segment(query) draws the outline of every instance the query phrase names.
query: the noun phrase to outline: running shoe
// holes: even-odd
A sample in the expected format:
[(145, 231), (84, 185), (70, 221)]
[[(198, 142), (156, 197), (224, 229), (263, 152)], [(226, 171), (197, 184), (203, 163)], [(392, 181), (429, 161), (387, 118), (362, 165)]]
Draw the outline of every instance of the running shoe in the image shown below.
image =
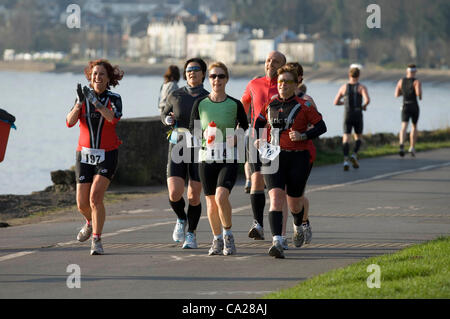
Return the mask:
[(184, 241), (185, 239), (185, 235), (187, 223), (186, 220), (177, 219), (177, 220), (173, 233), (173, 239), (174, 241), (179, 243)]
[(415, 157), (415, 148), (411, 147), (410, 147), (408, 151), (409, 154), (413, 157)]
[(286, 236), (282, 236), (282, 246), (284, 250), (288, 250), (289, 248), (288, 244), (288, 240)]
[(304, 241), (304, 235), (302, 226), (296, 226), (294, 223), (293, 227), (294, 231), (293, 240), (295, 247), (300, 247), (303, 245)]
[(304, 237), (304, 243), (307, 244), (311, 243), (312, 237), (312, 229), (309, 220), (307, 222), (302, 224), (303, 233)]
[(220, 255), (223, 253), (224, 247), (224, 243), (223, 239), (214, 239), (211, 247), (209, 250), (208, 255)]
[(182, 247), (184, 249), (194, 249), (198, 248), (196, 237), (195, 233), (189, 232), (186, 233), (186, 234), (184, 243)]
[(283, 250), (282, 243), (278, 240), (273, 240), (273, 244), (269, 250), (269, 255), (276, 258), (285, 258), (284, 252)]
[(256, 221), (254, 221), (250, 230), (249, 229), (248, 237), (253, 238), (256, 240), (264, 240), (264, 230), (262, 226)]
[(353, 168), (355, 168), (355, 169), (359, 168), (359, 164), (357, 160), (357, 156), (358, 155), (354, 154), (350, 157), (350, 160), (352, 164)]
[(77, 240), (80, 242), (83, 242), (89, 239), (92, 233), (92, 225), (86, 223), (79, 232), (77, 236)]
[(236, 254), (236, 249), (234, 241), (234, 237), (233, 234), (229, 234), (231, 235), (224, 235), (224, 244), (223, 255), (231, 255)]
[(90, 255), (103, 255), (104, 253), (104, 251), (102, 245), (101, 238), (92, 238), (91, 247)]
[(403, 146), (400, 146), (399, 153), (400, 156), (403, 157), (404, 157), (405, 153)]
[(349, 166), (350, 166), (348, 162), (349, 161), (344, 161), (343, 167), (344, 171), (348, 171), (349, 170)]
[(250, 193), (251, 187), (251, 180), (246, 180), (245, 186), (244, 188), (244, 192), (246, 193)]

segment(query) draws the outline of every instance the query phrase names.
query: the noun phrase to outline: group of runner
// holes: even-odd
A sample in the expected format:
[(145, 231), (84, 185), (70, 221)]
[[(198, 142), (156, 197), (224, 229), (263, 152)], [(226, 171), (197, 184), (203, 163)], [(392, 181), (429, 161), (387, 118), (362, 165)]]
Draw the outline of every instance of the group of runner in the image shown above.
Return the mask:
[[(341, 86), (334, 100), (334, 105), (345, 105), (343, 131), (342, 145), (344, 157), (344, 171), (348, 171), (350, 166), (350, 161), (354, 169), (359, 168), (358, 155), (362, 142), (363, 122), (363, 111), (366, 111), (370, 101), (367, 87), (361, 84), (359, 80), (361, 70), (359, 65), (351, 65), (348, 75), (348, 83)], [(411, 121), (411, 129), (409, 141), (410, 145), (408, 152), (411, 156), (415, 156), (415, 146), (417, 139), (417, 124), (419, 116), (419, 108), (417, 98), (422, 99), (422, 89), (420, 80), (415, 78), (417, 69), (415, 64), (409, 64), (406, 71), (406, 77), (399, 80), (395, 89), (395, 97), (403, 96), (403, 103), (401, 109), (401, 129), (399, 135), (399, 155), (403, 158), (405, 154), (404, 145), (409, 121)], [(353, 130), (355, 143), (352, 155), (349, 157), (350, 148), (349, 143), (352, 130)]]
[[(159, 102), (162, 123), (170, 128), (167, 168), (167, 182), (169, 202), (178, 219), (171, 237), (185, 249), (197, 249), (196, 231), (202, 211), (200, 194), (203, 188), (207, 206), (207, 214), (213, 237), (209, 255), (232, 255), (237, 253), (232, 230), (232, 209), (229, 197), (237, 178), (238, 168), (244, 157), (250, 169), (249, 189), (253, 220), (248, 236), (257, 240), (264, 240), (264, 213), (266, 187), (270, 200), (268, 219), (272, 235), (272, 244), (267, 253), (276, 258), (284, 258), (284, 250), (288, 249), (286, 227), (289, 211), (293, 217), (293, 243), (297, 248), (311, 241), (312, 229), (309, 220), (309, 201), (303, 194), (317, 152), (311, 140), (327, 132), (326, 125), (312, 98), (307, 95), (303, 81), (303, 67), (298, 63), (286, 63), (286, 58), (281, 52), (271, 51), (265, 60), (265, 76), (256, 78), (249, 82), (240, 100), (225, 93), (229, 75), (227, 66), (219, 61), (208, 66), (201, 58), (193, 58), (186, 61), (183, 68), (183, 76), (188, 84), (180, 88), (171, 84)], [(76, 155), (77, 205), (86, 222), (76, 237), (81, 242), (88, 240), (92, 234), (91, 255), (103, 255), (101, 236), (105, 220), (104, 196), (117, 168), (118, 148), (121, 143), (114, 129), (122, 114), (122, 103), (120, 95), (110, 92), (110, 86), (115, 87), (123, 77), (123, 73), (118, 66), (113, 66), (105, 59), (90, 61), (84, 72), (90, 87), (77, 85), (77, 100), (66, 118), (67, 127), (71, 127), (80, 121), (80, 134)], [(358, 167), (357, 158), (362, 130), (362, 112), (370, 102), (366, 88), (358, 83), (359, 69), (351, 68), (349, 85), (341, 87), (335, 100), (336, 105), (345, 104), (347, 114), (344, 124), (344, 135), (349, 135), (353, 126), (358, 137), (351, 160), (354, 167)], [(398, 85), (396, 95), (404, 94), (406, 102), (414, 99), (410, 86), (418, 86), (409, 76)], [(177, 68), (169, 69), (165, 76), (167, 82), (178, 80)], [(343, 138), (344, 160), (348, 161), (348, 136)], [(210, 82), (211, 93), (204, 89), (203, 84), (207, 76)], [(188, 208), (183, 197), (186, 183)], [(414, 93), (421, 98), (421, 91)], [(417, 123), (418, 112), (413, 125)]]

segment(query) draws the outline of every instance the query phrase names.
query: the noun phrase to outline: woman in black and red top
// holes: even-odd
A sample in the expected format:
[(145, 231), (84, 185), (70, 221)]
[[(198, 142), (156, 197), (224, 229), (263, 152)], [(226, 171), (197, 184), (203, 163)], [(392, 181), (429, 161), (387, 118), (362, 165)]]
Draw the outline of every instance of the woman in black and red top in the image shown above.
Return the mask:
[(102, 60), (91, 61), (85, 69), (85, 75), (90, 84), (91, 89), (86, 86), (82, 89), (79, 83), (77, 87), (77, 99), (75, 105), (66, 117), (66, 123), (68, 127), (73, 127), (79, 120), (80, 132), (76, 154), (77, 205), (80, 212), (86, 218), (86, 223), (78, 234), (77, 238), (80, 242), (87, 241), (93, 232), (91, 250), (91, 255), (104, 254), (101, 242), (101, 235), (105, 219), (104, 195), (116, 171), (118, 159), (118, 148), (121, 143), (115, 131), (116, 126), (122, 115), (122, 103), (120, 95), (109, 91), (110, 85), (116, 86), (123, 76), (123, 72), (117, 66), (113, 67), (108, 61)]
[[(263, 148), (270, 149), (271, 157), (267, 156), (270, 160), (263, 164), (262, 172), (269, 192), (270, 202), (269, 217), (273, 238), (273, 244), (269, 251), (269, 255), (279, 258), (285, 258), (282, 246), (282, 206), (286, 197), (288, 206), (294, 218), (294, 242), (302, 233), (303, 204), (301, 198), (304, 192), (309, 171), (310, 149), (308, 140), (317, 137), (326, 132), (326, 127), (321, 115), (311, 103), (294, 95), (298, 84), (298, 76), (296, 71), (288, 66), (284, 66), (278, 70), (278, 96), (271, 100), (265, 109), (265, 116), (268, 122), (268, 128), (266, 137), (267, 143), (262, 140), (257, 140), (257, 146)], [(308, 130), (308, 124), (315, 126)]]

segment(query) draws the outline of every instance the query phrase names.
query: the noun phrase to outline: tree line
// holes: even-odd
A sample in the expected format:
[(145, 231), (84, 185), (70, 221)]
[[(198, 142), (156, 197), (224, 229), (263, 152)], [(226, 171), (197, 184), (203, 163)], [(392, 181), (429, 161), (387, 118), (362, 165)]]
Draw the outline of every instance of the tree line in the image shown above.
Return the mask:
[[(435, 0), (431, 1), (421, 0), (286, 0), (279, 1), (266, 0), (230, 0), (229, 19), (239, 21), (246, 26), (274, 30), (284, 28), (288, 28), (296, 32), (303, 32), (311, 34), (319, 33), (322, 37), (340, 39), (361, 39), (361, 54), (362, 62), (370, 62), (384, 65), (404, 63), (411, 61), (427, 67), (435, 67), (450, 64), (450, 0)], [(366, 10), (368, 6), (373, 3), (378, 4), (381, 10), (381, 29), (369, 29), (366, 24), (367, 19), (370, 14)]]
[[(383, 65), (402, 65), (413, 62), (423, 67), (438, 67), (450, 64), (450, 1), (446, 0), (325, 0), (224, 0), (220, 6), (225, 9), (228, 20), (239, 21), (244, 28), (263, 28), (268, 35), (287, 28), (298, 33), (319, 34), (322, 38), (337, 39), (344, 41), (350, 39), (359, 39), (361, 44), (358, 58), (363, 64), (368, 62)], [(101, 38), (101, 31), (89, 30), (82, 34), (62, 26), (60, 21), (49, 21), (44, 9), (38, 4), (46, 2), (31, 0), (0, 0), (0, 5), (12, 10), (10, 16), (0, 15), (0, 52), (7, 48), (11, 48), (19, 52), (48, 50), (70, 52), (73, 43), (87, 40)], [(366, 24), (369, 14), (366, 10), (371, 3), (378, 4), (381, 10), (381, 28), (369, 29)], [(192, 9), (205, 1), (195, 0), (186, 0), (184, 4)], [(74, 1), (68, 0), (58, 0), (62, 8)], [(140, 2), (150, 2), (159, 0), (140, 0)], [(96, 31), (100, 35), (95, 37)]]

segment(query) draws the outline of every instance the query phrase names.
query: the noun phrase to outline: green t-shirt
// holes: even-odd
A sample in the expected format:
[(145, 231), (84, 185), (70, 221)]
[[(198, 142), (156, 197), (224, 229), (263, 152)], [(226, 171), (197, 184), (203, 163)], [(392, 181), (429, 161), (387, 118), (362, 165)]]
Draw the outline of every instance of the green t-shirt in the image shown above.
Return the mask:
[[(207, 129), (209, 123), (213, 121), (216, 125), (216, 142), (220, 142), (218, 139), (221, 135), (221, 142), (225, 142), (227, 134), (227, 128), (234, 133), (234, 129), (236, 128), (237, 124), (245, 130), (248, 128), (247, 116), (246, 116), (244, 108), (240, 101), (229, 96), (222, 102), (214, 102), (207, 96), (195, 101), (191, 116), (190, 127), (191, 131), (194, 127), (194, 120), (200, 120), (202, 132)], [(206, 147), (206, 141), (202, 134), (202, 146)]]

